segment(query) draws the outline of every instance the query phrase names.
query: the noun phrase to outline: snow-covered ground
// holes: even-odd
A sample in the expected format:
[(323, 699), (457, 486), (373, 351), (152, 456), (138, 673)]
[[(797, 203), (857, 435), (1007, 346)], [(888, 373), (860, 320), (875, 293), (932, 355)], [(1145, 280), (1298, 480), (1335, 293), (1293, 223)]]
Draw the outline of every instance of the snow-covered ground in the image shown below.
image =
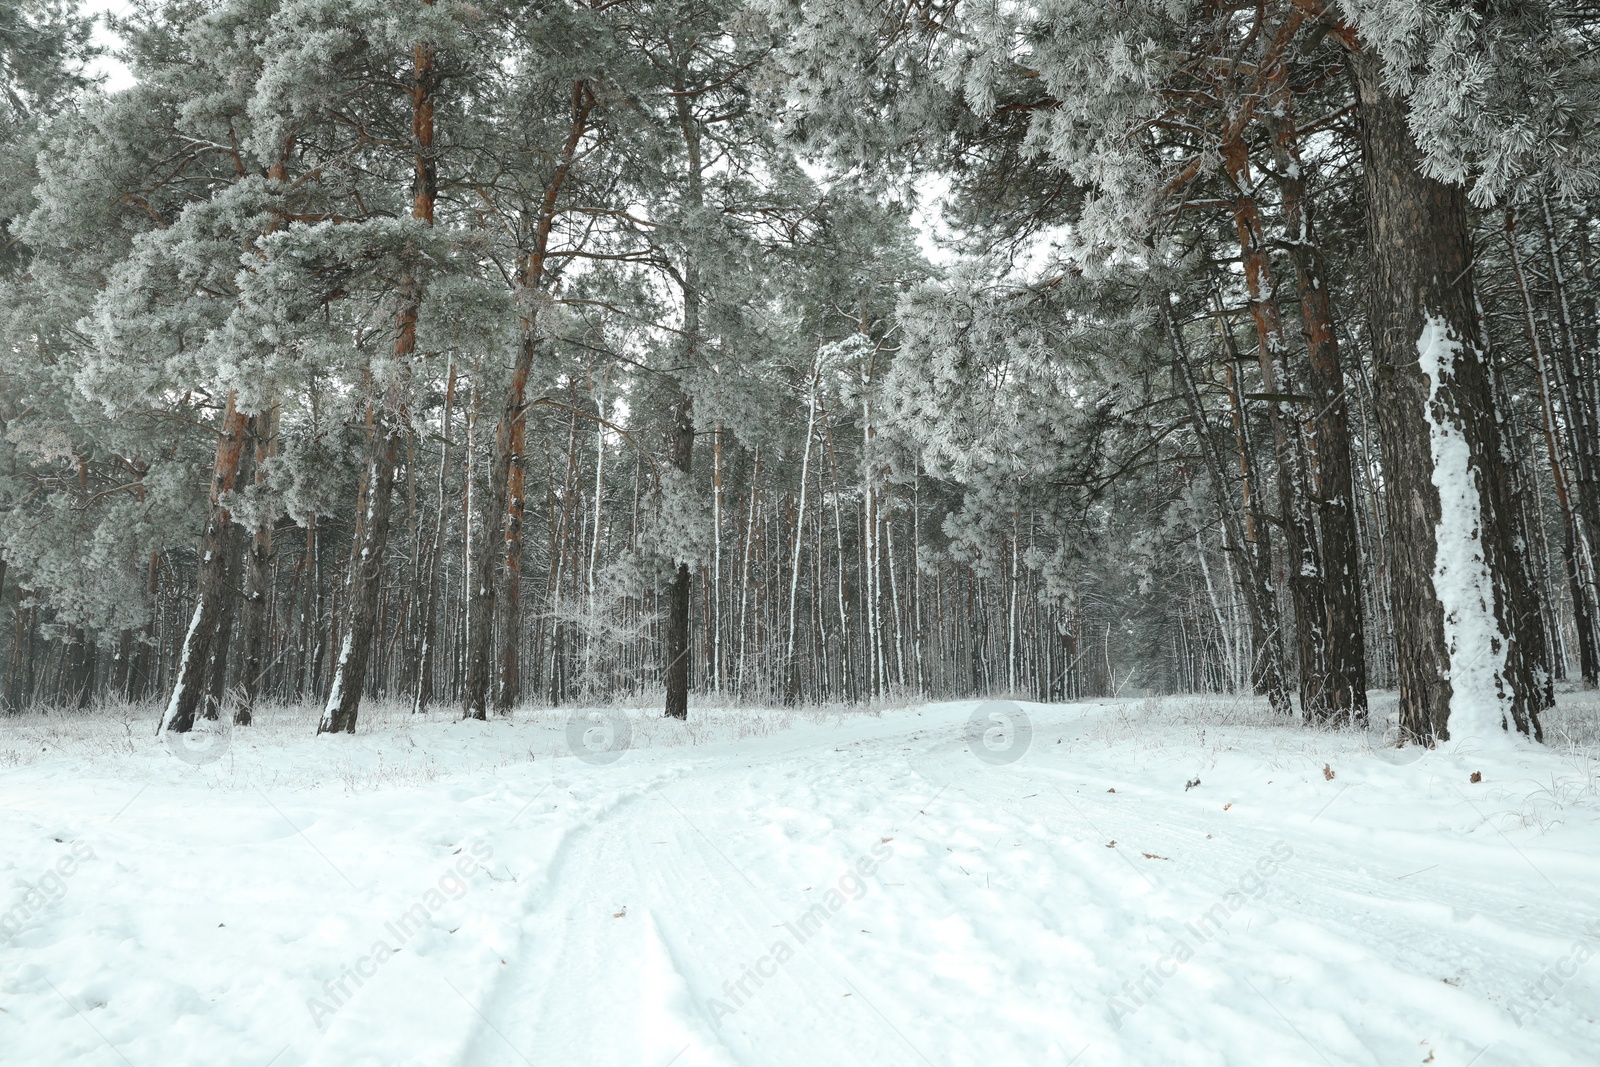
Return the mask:
[(35, 1065), (622, 1065), (1344, 1065), (1589, 1065), (1600, 1043), (1600, 803), (1594, 699), (1569, 695), (1547, 748), (1457, 744), (1433, 753), (1383, 748), (1383, 733), (1318, 733), (1270, 723), (1252, 702), (1198, 699), (1025, 706), (1032, 738), (995, 719), (970, 728), (971, 701), (868, 713), (696, 709), (687, 726), (631, 711), (631, 746), (606, 763), (552, 711), (482, 724), (367, 710), (358, 736), (314, 739), (307, 710), (270, 711), (212, 759), (157, 743), (150, 711), (0, 720), (0, 1063)]

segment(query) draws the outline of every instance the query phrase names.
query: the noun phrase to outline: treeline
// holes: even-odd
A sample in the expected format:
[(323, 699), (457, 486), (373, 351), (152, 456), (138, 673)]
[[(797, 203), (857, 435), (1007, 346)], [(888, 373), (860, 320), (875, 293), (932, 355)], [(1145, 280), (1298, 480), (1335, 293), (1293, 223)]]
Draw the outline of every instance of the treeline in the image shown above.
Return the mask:
[[(14, 180), (5, 198), (0, 597), (11, 617), (5, 707), (161, 700), (165, 730), (224, 714), (246, 723), (259, 700), (319, 703), (324, 731), (354, 730), (363, 698), (460, 707), (479, 717), (527, 703), (652, 699), (685, 716), (690, 693), (774, 702), (1012, 693), (1049, 701), (1124, 691), (1254, 691), (1314, 722), (1364, 722), (1368, 688), (1399, 686), (1405, 734), (1420, 741), (1505, 727), (1536, 735), (1555, 680), (1600, 673), (1600, 612), (1593, 547), (1600, 532), (1600, 313), (1595, 275), (1593, 16), (1535, 3), (1464, 29), (1442, 8), (1411, 17), (1397, 3), (1107, 6), (1074, 0), (1046, 13), (723, 2), (574, 4), (169, 0), (118, 23), (134, 85), (110, 94), (85, 84), (86, 25), (62, 5), (36, 4), (0, 23)], [(946, 245), (930, 263), (913, 226), (917, 177), (938, 177)]]
[[(834, 488), (828, 473), (810, 485), (803, 518), (793, 480), (724, 491), (721, 551), (694, 567), (690, 681), (696, 692), (763, 700), (868, 700), (893, 694), (1013, 692), (1042, 700), (1109, 692), (1128, 679), (1115, 671), (1119, 658), (1134, 666), (1113, 613), (1099, 627), (1055, 608), (1021, 558), (1029, 546), (1005, 547), (1006, 570), (986, 575), (954, 561), (918, 569), (923, 524), (940, 512), (911, 485), (876, 492), (877, 546), (863, 538), (863, 492), (857, 484)], [(648, 517), (648, 468), (590, 432), (574, 448), (540, 456), (527, 475), (541, 485), (524, 518), (529, 535), (522, 554), (522, 636), (513, 662), (497, 656), (496, 692), (519, 704), (662, 697), (665, 583), (642, 579), (628, 555)], [(355, 529), (347, 517), (281, 522), (273, 531), (262, 598), (232, 602), (231, 653), (204, 672), (205, 699), (240, 714), (261, 699), (296, 703), (325, 697), (344, 618)], [(460, 703), (464, 685), (467, 620), (458, 470), (447, 476), (445, 537), (439, 547), (429, 543), (437, 509), (410, 497), (410, 463), (401, 464), (405, 517), (391, 532), (364, 695), (417, 706)], [(196, 556), (173, 550), (151, 558), (152, 615), (144, 627), (101, 637), (72, 626), (52, 641), (38, 603), (17, 614), (10, 701), (74, 706), (106, 697), (142, 701), (168, 697), (194, 609)], [(730, 482), (752, 474), (756, 456), (733, 457), (729, 439), (722, 476)], [(554, 445), (572, 437), (572, 422), (538, 428)], [(431, 459), (413, 456), (419, 474), (438, 471), (439, 441)], [(603, 481), (596, 548), (594, 478)], [(618, 473), (597, 471), (598, 445)], [(436, 591), (434, 619), (426, 619), (430, 586)], [(792, 582), (795, 549), (801, 556), (800, 583)], [(865, 581), (874, 573), (880, 584), (875, 599)]]

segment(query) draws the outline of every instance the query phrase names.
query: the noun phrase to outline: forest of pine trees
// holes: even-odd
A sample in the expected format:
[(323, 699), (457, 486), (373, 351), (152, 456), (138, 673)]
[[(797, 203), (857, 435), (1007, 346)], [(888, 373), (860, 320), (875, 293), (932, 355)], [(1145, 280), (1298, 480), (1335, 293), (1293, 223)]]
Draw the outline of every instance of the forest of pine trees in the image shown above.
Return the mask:
[(1538, 735), (1556, 683), (1600, 680), (1600, 7), (1552, 0), (1262, 0), (1257, 3), (1071, 0), (1005, 5), (929, 0), (135, 0), (99, 34), (73, 0), (11, 0), (0, 22), (0, 704), (8, 711), (137, 701), (168, 731), (221, 715), (246, 724), (258, 702), (316, 704), (322, 732), (358, 731), (363, 700), (488, 716), (520, 707), (629, 700), (684, 718), (690, 701), (843, 702), (998, 694), (1048, 701), (1126, 692), (1251, 692), (1309, 723), (1364, 723), (1369, 689), (1399, 689), (1402, 736), (1429, 744), (1470, 723)]

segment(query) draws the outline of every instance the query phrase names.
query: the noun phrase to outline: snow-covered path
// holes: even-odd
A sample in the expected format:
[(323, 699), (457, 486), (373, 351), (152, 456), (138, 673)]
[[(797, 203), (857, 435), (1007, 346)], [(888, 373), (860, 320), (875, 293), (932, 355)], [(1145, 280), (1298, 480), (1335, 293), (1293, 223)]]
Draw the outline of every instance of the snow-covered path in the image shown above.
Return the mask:
[[(0, 1063), (437, 1065), (1128, 1064), (1590, 1064), (1600, 1024), (1600, 806), (1594, 768), (1546, 749), (1476, 753), (1471, 742), (1406, 763), (1362, 736), (1250, 725), (1223, 705), (1117, 703), (1030, 707), (1033, 742), (1014, 763), (978, 758), (968, 740), (969, 703), (807, 719), (732, 711), (689, 729), (639, 720), (635, 747), (609, 766), (567, 755), (559, 722), (376, 724), (372, 734), (330, 741), (241, 732), (227, 758), (196, 769), (134, 743), (122, 754), (70, 752), (24, 763), (0, 778), (0, 918), (21, 917), (0, 935)], [(43, 878), (78, 849), (72, 873)]]

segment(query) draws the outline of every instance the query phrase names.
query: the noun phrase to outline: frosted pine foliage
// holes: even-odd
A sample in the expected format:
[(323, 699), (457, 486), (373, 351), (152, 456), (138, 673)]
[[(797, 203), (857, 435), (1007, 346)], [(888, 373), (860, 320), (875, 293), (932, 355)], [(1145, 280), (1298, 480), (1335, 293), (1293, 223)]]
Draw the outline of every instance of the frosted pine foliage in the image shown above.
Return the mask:
[(1526, 183), (1554, 190), (1564, 197), (1587, 195), (1600, 187), (1600, 132), (1593, 117), (1600, 104), (1600, 60), (1592, 18), (1557, 0), (1519, 0), (1515, 3), (1469, 5), (1440, 0), (1341, 0), (1340, 8), (1348, 14), (1364, 41), (1384, 57), (1386, 79), (1409, 99), (1409, 123), (1432, 176), (1468, 187), (1475, 204), (1492, 205)]

